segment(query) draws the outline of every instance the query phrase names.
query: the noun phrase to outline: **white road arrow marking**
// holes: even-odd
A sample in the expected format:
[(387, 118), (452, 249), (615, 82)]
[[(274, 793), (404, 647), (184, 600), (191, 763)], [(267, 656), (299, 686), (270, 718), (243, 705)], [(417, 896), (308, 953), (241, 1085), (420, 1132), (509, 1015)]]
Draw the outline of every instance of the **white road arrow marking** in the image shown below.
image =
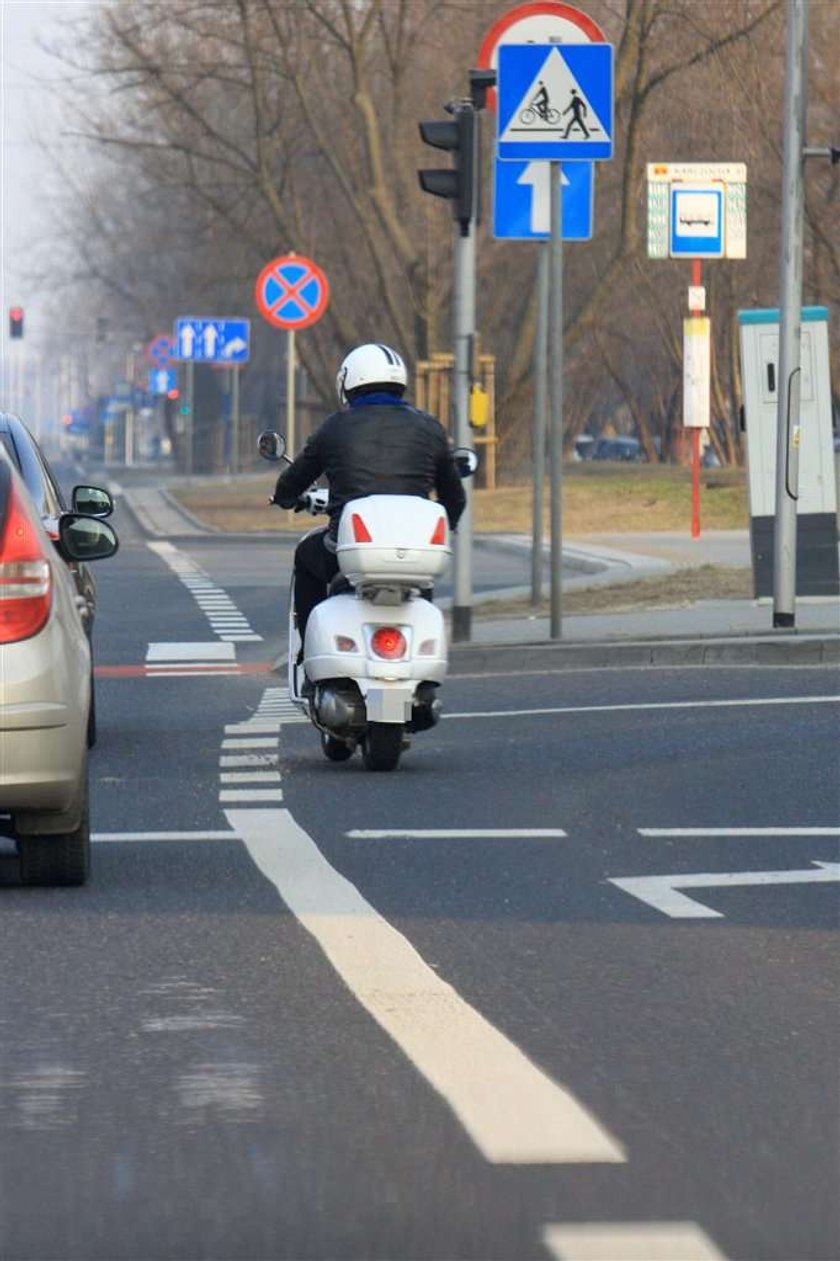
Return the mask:
[[(528, 163), (524, 170), (517, 180), (517, 184), (530, 185), (532, 190), (530, 218), (530, 230), (535, 233), (549, 233), (551, 229), (550, 216), (550, 162), (533, 161)], [(564, 172), (561, 177), (564, 187), (570, 183)]]
[(722, 913), (704, 905), (680, 892), (684, 888), (696, 889), (832, 882), (840, 883), (840, 863), (813, 861), (816, 869), (729, 873), (681, 874), (609, 879), (611, 883), (672, 918), (723, 918)]

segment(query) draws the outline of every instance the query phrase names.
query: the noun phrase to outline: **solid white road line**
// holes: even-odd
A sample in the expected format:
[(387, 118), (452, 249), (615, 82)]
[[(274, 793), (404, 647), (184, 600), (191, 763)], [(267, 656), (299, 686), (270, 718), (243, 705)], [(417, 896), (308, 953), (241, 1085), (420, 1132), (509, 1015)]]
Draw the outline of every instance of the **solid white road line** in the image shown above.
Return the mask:
[(226, 830), (221, 831), (161, 832), (106, 832), (92, 833), (91, 839), (95, 842), (181, 842), (204, 841), (235, 840), (240, 839), (237, 833)]
[(840, 827), (760, 827), (752, 828), (739, 827), (735, 828), (638, 828), (639, 835), (652, 838), (685, 837), (706, 838), (727, 837), (731, 838), (742, 837), (809, 837), (840, 836)]
[(552, 839), (565, 838), (568, 834), (560, 829), (526, 829), (509, 828), (505, 829), (438, 829), (354, 830), (344, 833), (350, 839), (418, 839), (422, 840), (441, 839)]
[(543, 1242), (556, 1261), (725, 1261), (725, 1256), (694, 1222), (649, 1222), (645, 1223), (581, 1223), (576, 1225), (550, 1224), (543, 1229)]
[(415, 1067), (447, 1102), (487, 1161), (504, 1163), (623, 1162), (624, 1149), (566, 1088), (555, 1082), (430, 969), (406, 938), (384, 920), (347, 879), (330, 866), (315, 844), (287, 810), (226, 810), (229, 825), (241, 836), (256, 865), (275, 886), (286, 905), (317, 942), (350, 991), (397, 1044)]
[(561, 707), (444, 713), (445, 720), (565, 715), (570, 714), (605, 713), (716, 708), (740, 708), (782, 705), (806, 705), (840, 703), (840, 696), (825, 695), (820, 696), (735, 699), (676, 702), (634, 703), (613, 705)]
[(229, 662), (235, 660), (235, 649), (230, 645), (213, 641), (204, 643), (192, 642), (162, 643), (149, 643), (145, 660), (149, 662), (167, 662), (210, 661)]

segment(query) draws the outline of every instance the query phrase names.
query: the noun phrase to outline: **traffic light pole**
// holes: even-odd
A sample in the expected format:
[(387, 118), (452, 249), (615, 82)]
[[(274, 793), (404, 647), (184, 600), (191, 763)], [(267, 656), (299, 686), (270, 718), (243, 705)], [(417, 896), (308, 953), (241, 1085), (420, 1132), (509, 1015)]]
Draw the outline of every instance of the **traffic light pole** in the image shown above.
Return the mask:
[[(471, 443), (469, 408), (472, 368), (472, 357), (476, 328), (476, 222), (474, 214), (467, 224), (455, 224), (454, 253), (453, 326), (454, 358), (453, 401), (455, 446), (469, 447)], [(469, 641), (471, 637), (472, 613), (472, 490), (469, 479), (466, 484), (467, 505), (454, 536), (454, 593), (451, 632), (453, 642)]]

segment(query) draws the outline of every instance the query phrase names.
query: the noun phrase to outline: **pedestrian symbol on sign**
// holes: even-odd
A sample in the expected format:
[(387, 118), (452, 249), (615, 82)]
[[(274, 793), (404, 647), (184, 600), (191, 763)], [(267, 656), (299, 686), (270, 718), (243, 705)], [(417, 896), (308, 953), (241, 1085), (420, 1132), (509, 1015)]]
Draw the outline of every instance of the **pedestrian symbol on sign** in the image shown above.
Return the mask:
[(576, 89), (572, 89), (571, 102), (569, 106), (563, 111), (563, 115), (572, 112), (572, 118), (566, 128), (564, 134), (564, 139), (568, 138), (572, 128), (576, 123), (581, 129), (585, 138), (588, 139), (590, 134), (583, 120), (588, 112), (585, 101), (580, 97)]

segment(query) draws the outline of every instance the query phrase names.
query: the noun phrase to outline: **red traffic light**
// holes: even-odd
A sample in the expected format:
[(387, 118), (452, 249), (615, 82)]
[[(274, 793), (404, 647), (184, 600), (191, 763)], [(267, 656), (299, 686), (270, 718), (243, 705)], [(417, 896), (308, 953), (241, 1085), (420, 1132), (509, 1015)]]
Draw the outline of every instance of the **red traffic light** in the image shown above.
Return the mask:
[(23, 338), (23, 333), (24, 311), (22, 307), (18, 306), (14, 306), (9, 309), (9, 329), (11, 338)]
[(174, 401), (178, 399), (180, 395), (180, 392), (178, 388), (174, 388), (167, 391), (167, 399)]

